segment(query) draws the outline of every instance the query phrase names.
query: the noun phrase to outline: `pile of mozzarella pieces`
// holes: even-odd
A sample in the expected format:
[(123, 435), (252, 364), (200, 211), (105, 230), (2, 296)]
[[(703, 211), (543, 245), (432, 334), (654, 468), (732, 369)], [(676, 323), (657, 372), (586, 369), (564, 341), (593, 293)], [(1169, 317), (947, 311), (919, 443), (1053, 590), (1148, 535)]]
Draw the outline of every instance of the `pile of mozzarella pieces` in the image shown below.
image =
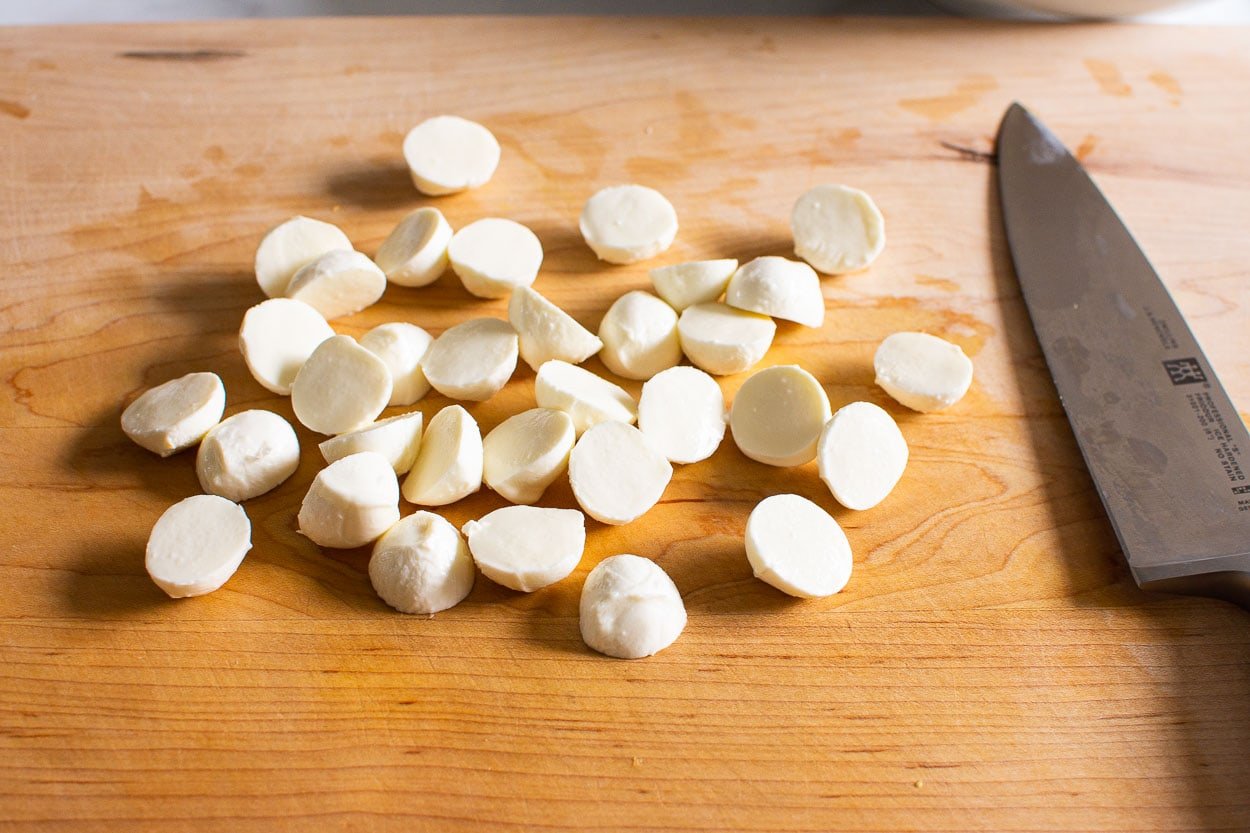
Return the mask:
[[(368, 575), (381, 599), (404, 613), (432, 614), (460, 603), (472, 589), (476, 567), (491, 580), (520, 592), (531, 592), (569, 576), (583, 557), (586, 514), (608, 525), (634, 522), (660, 500), (676, 465), (702, 461), (717, 451), (727, 426), (745, 456), (775, 467), (799, 466), (817, 458), (820, 476), (843, 506), (862, 511), (884, 500), (903, 474), (909, 448), (889, 413), (870, 402), (852, 402), (834, 413), (820, 381), (796, 365), (769, 367), (746, 378), (728, 412), (716, 376), (748, 372), (771, 347), (778, 318), (817, 328), (823, 324), (824, 302), (817, 273), (838, 274), (866, 268), (884, 248), (883, 219), (868, 194), (829, 184), (804, 193), (793, 208), (792, 225), (799, 262), (779, 257), (698, 261), (659, 267), (649, 273), (657, 294), (629, 291), (608, 308), (596, 336), (532, 288), (544, 256), (532, 231), (511, 220), (486, 217), (454, 232), (437, 208), (419, 208), (401, 221), (370, 260), (332, 224), (295, 216), (265, 234), (255, 256), (256, 278), (269, 299), (246, 311), (238, 337), (244, 360), (255, 379), (271, 392), (291, 397), (294, 414), (305, 427), (330, 437), (318, 446), (328, 465), (316, 475), (298, 513), (299, 531), (321, 547), (350, 548), (374, 544)], [(239, 503), (274, 489), (297, 470), (300, 448), (293, 426), (272, 411), (246, 410), (222, 421), (226, 392), (218, 375), (199, 371), (150, 389), (123, 411), (122, 428), (135, 442), (163, 457), (199, 444), (195, 467), (204, 492), (167, 509), (152, 530), (145, 555), (148, 573), (171, 598), (206, 594), (226, 583), (251, 547), (249, 519)], [(687, 621), (682, 599), (668, 575), (649, 559), (623, 553), (601, 561), (585, 581), (580, 604), (581, 635), (591, 648), (623, 659), (650, 656), (675, 641)], [(745, 551), (756, 576), (790, 595), (811, 598), (837, 593), (849, 580), (853, 558), (846, 536), (832, 515), (798, 495), (768, 496), (751, 511), (746, 528)], [(600, 260), (633, 264), (664, 252), (676, 237), (677, 212), (659, 191), (633, 184), (605, 188), (589, 198), (579, 219), (582, 236)], [(509, 299), (508, 320), (476, 317), (433, 337), (411, 323), (384, 323), (358, 339), (336, 334), (327, 322), (373, 305), (390, 283), (417, 288), (435, 282), (449, 265), (472, 295)], [(925, 412), (945, 408), (964, 396), (973, 368), (959, 347), (928, 334), (904, 332), (885, 338), (874, 359), (878, 383), (903, 405)], [(485, 127), (455, 116), (440, 116), (420, 124), (405, 138), (404, 151), (416, 187), (427, 195), (454, 193), (488, 182), (499, 160), (500, 146)], [(412, 406), (432, 388), (452, 399), (482, 402), (503, 388), (520, 357), (536, 371), (536, 407), (508, 418), (485, 435), (461, 405), (444, 407), (427, 422), (417, 410), (375, 422), (387, 406)], [(426, 508), (447, 505), (478, 491), (483, 483), (514, 504), (456, 528), (438, 514), (424, 510), (400, 519), (399, 498)], [(566, 469), (579, 510), (532, 506)], [(639, 398), (578, 365), (594, 355), (621, 377), (645, 381)]]

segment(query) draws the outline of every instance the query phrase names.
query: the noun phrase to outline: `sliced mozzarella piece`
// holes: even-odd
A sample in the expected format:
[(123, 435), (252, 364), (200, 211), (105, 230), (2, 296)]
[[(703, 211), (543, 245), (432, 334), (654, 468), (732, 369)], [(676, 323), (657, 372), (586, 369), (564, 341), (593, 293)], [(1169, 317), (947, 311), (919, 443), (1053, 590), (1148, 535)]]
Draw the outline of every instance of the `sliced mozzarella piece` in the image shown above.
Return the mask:
[(431, 207), (423, 207), (412, 212), (402, 219), (380, 246), (374, 260), (390, 282), (404, 287), (421, 287), (431, 284), (441, 276), (448, 266), (448, 246), (453, 235), (452, 228), (439, 210)]
[(823, 324), (825, 309), (818, 276), (812, 268), (805, 263), (774, 256), (755, 258), (737, 270), (732, 277), (726, 291), (726, 303), (733, 307), (791, 321), (810, 327), (819, 327)]
[(725, 375), (739, 373), (749, 369), (761, 360), (771, 346), (777, 325), (767, 316), (735, 309), (719, 302), (692, 305), (682, 312), (678, 326), (681, 348), (693, 364), (712, 374)]
[(971, 384), (973, 373), (973, 364), (959, 346), (932, 335), (918, 332), (899, 332), (888, 336), (879, 346), (874, 356), (875, 382), (901, 404), (919, 412), (935, 412), (951, 406), (963, 397)]
[(866, 402), (854, 402), (839, 409), (822, 431), (818, 449), (819, 474), (840, 504), (850, 509), (863, 510), (877, 505), (891, 492), (903, 474), (909, 455), (908, 446), (897, 424), (887, 412), (874, 404)]
[(847, 537), (835, 519), (815, 503), (792, 493), (766, 497), (752, 510), (747, 522), (745, 539), (747, 555), (755, 576), (785, 593), (802, 598), (814, 598), (828, 596), (841, 591), (848, 581), (852, 570), (852, 555)]
[(298, 469), (300, 449), (297, 436), (291, 425), (279, 415), (265, 410), (247, 410), (229, 417), (212, 428), (201, 441), (196, 460), (196, 470), (199, 481), (205, 491), (238, 503), (275, 489)]
[(429, 615), (452, 607), (464, 599), (472, 589), (475, 577), (473, 561), (466, 543), (453, 525), (438, 515), (427, 511), (418, 511), (397, 522), (379, 538), (374, 547), (368, 567), (370, 580), (379, 597), (389, 605), (403, 613)]
[(419, 410), (378, 421), (359, 429), (333, 437), (320, 443), (319, 449), (327, 463), (332, 463), (347, 456), (365, 451), (372, 451), (380, 454), (388, 460), (396, 474), (404, 474), (411, 469), (417, 457), (421, 441), (423, 415)]
[(293, 277), (298, 270), (321, 255), (333, 250), (352, 249), (351, 240), (333, 224), (297, 215), (268, 231), (258, 247), (255, 257), (255, 274), (262, 291), (269, 297), (283, 297)]
[(630, 554), (620, 554), (603, 559), (589, 574), (583, 587), (579, 608), (579, 626), (584, 642), (595, 651), (617, 658), (634, 659), (653, 655), (672, 644), (683, 630), (687, 620), (686, 612), (679, 592), (669, 576), (651, 560)]
[(609, 420), (631, 424), (637, 419), (637, 407), (631, 396), (623, 389), (588, 370), (559, 360), (553, 360), (543, 364), (536, 375), (535, 396), (539, 407), (558, 409), (569, 414), (579, 435), (592, 425)]
[(403, 142), (403, 153), (416, 188), (424, 194), (434, 196), (455, 193), (486, 184), (492, 176), (499, 162), (501, 153), (499, 144), (491, 132), (480, 124), (457, 116), (443, 115), (425, 120), (410, 131)]
[(323, 434), (339, 434), (354, 430), (371, 422), (382, 412), (390, 398), (392, 387), (390, 372), (384, 362), (349, 336), (337, 335), (323, 342), (305, 362), (292, 384), (292, 405), (295, 415), (305, 427)]
[(720, 298), (738, 267), (737, 259), (717, 259), (688, 262), (650, 269), (650, 278), (658, 294), (678, 312), (694, 304), (714, 302)]
[(386, 290), (386, 276), (365, 254), (351, 250), (334, 250), (321, 255), (297, 271), (286, 290), (287, 297), (301, 301), (313, 307), (327, 319), (334, 319), (355, 313), (377, 302)]
[(427, 379), (438, 392), (450, 398), (474, 401), (481, 401), (489, 398), (502, 388), (515, 370), (518, 354), (518, 337), (511, 325), (504, 321), (493, 318), (479, 318), (449, 328), (432, 343), (422, 359), (421, 365)]
[(319, 546), (338, 548), (354, 548), (372, 542), (399, 520), (399, 490), (395, 474), (389, 461), (377, 452), (365, 451), (339, 459), (318, 473), (303, 501), (298, 516), (299, 531)]
[(568, 576), (580, 562), (585, 546), (585, 519), (578, 510), (524, 506), (513, 506), (495, 510), (477, 521), (470, 521), (462, 527), (474, 560), (483, 574), (497, 583), (514, 590), (530, 592), (549, 585)]
[(769, 367), (750, 376), (737, 391), (731, 410), (730, 427), (735, 443), (746, 456), (766, 464), (785, 467), (802, 465), (814, 459), (821, 431), (832, 414), (828, 397), (820, 383), (808, 372), (795, 365)]
[(218, 589), (233, 575), (251, 546), (251, 525), (243, 508), (230, 500), (214, 495), (196, 495), (176, 503), (164, 512), (151, 531), (146, 547), (145, 566), (152, 580), (173, 599), (202, 595)]
[(417, 505), (438, 506), (453, 503), (480, 489), (483, 475), (483, 444), (479, 427), (471, 415), (460, 405), (451, 405), (440, 410), (429, 423), (421, 442), (416, 462), (403, 484), (403, 497)]
[(122, 413), (121, 426), (125, 434), (141, 447), (166, 457), (198, 443), (209, 430), (221, 420), (225, 405), (225, 390), (220, 378), (216, 374), (208, 372), (195, 372), (166, 382), (147, 391), (130, 404)]
[(677, 315), (670, 306), (652, 294), (636, 289), (618, 298), (606, 312), (599, 329), (599, 337), (604, 345), (599, 357), (611, 372), (629, 379), (645, 380), (681, 361), (681, 349), (677, 326)]
[(635, 183), (604, 188), (596, 193), (586, 202), (580, 217), (580, 230), (586, 242), (599, 259), (616, 264), (627, 264), (654, 257), (669, 248), (675, 238), (678, 228), (677, 215), (671, 203), (656, 190)]
[(644, 384), (638, 405), (638, 429), (673, 463), (692, 463), (705, 459), (714, 453), (723, 439), (726, 423), (726, 410), (722, 392), (713, 378), (697, 368), (681, 366), (662, 371)]
[(637, 428), (622, 422), (606, 421), (590, 427), (577, 442), (569, 458), (569, 479), (575, 498), (585, 512), (603, 523), (616, 525), (625, 524), (641, 516), (659, 501), (672, 476), (672, 465)]
[(239, 335), (240, 350), (249, 370), (258, 383), (272, 392), (282, 395), (289, 395), (292, 382), (305, 361), (321, 343), (335, 334), (323, 316), (316, 309), (302, 302), (286, 298), (272, 298), (252, 307), (245, 313)]
[(360, 345), (378, 357), (387, 365), (392, 377), (392, 391), (388, 406), (408, 406), (423, 398), (431, 388), (420, 363), (433, 340), (425, 330), (415, 325), (402, 322), (381, 324), (367, 332), (360, 340)]
[(862, 191), (842, 185), (822, 185), (813, 188), (799, 198), (792, 211), (791, 226), (795, 242), (795, 253), (821, 272), (833, 275), (861, 270), (870, 265), (883, 250), (885, 243), (884, 219), (869, 195)]
[(527, 227), (511, 220), (498, 218), (487, 218), (473, 222), (456, 232), (449, 244), (448, 254), (453, 269), (467, 290), (473, 295), (484, 298), (507, 297), (517, 286), (528, 286), (534, 282), (543, 260), (543, 250), (538, 237)]
[(483, 479), (490, 488), (514, 503), (531, 504), (540, 499), (544, 491), (565, 469), (575, 441), (575, 432), (571, 418), (562, 411), (545, 408), (535, 408), (510, 417), (487, 434), (483, 440), (484, 460)]
[(578, 365), (601, 350), (603, 342), (564, 311), (529, 287), (521, 286), (512, 291), (508, 311), (509, 321), (518, 333), (520, 356), (536, 371), (547, 361), (556, 359)]

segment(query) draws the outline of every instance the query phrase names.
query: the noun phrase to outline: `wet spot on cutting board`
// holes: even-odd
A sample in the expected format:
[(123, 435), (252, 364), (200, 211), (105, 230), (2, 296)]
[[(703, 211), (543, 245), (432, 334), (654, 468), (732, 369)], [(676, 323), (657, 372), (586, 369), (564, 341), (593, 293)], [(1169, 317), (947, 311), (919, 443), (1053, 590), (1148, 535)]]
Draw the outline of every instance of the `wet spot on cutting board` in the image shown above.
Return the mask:
[(1097, 135), (1087, 133), (1075, 150), (1074, 155), (1078, 160), (1083, 161), (1087, 159), (1093, 152), (1096, 148), (1099, 141)]
[(0, 99), (0, 112), (20, 120), (28, 118), (31, 112), (29, 108), (18, 102)]
[(1177, 79), (1168, 73), (1163, 71), (1155, 71), (1148, 75), (1148, 80), (1157, 87), (1170, 96), (1170, 102), (1172, 106), (1179, 106), (1182, 94), (1182, 89)]
[(1109, 62), (1095, 59), (1086, 59), (1083, 64), (1103, 93), (1109, 95), (1117, 97), (1129, 97), (1132, 93), (1131, 87), (1124, 79), (1119, 69), (1113, 64)]
[(973, 75), (959, 82), (951, 92), (938, 96), (902, 99), (898, 103), (900, 107), (935, 122), (945, 121), (955, 115), (976, 105), (985, 94), (998, 88), (998, 84), (992, 77), (985, 75)]

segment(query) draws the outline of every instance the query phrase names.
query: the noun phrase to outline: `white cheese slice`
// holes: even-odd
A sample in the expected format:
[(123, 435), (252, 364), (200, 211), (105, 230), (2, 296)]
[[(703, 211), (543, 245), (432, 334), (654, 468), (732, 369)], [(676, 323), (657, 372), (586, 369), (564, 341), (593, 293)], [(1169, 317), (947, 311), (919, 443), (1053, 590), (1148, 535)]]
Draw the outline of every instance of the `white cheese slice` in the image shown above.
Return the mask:
[(457, 116), (441, 115), (422, 121), (406, 135), (403, 144), (403, 153), (414, 184), (424, 194), (434, 196), (455, 193), (486, 184), (491, 178), (499, 162), (501, 153), (500, 146), (491, 132), (480, 124)]
[(755, 313), (738, 310), (721, 303), (705, 303), (690, 306), (682, 312), (678, 325), (681, 348), (693, 364), (710, 373), (718, 375), (728, 375), (746, 371), (760, 361), (771, 346), (777, 326), (771, 318)]
[(392, 379), (392, 392), (388, 406), (406, 406), (414, 404), (429, 392), (430, 385), (420, 364), (433, 339), (424, 329), (406, 322), (393, 322), (380, 325), (370, 330), (361, 337), (359, 344), (381, 359), (389, 369)]
[(795, 322), (808, 327), (820, 327), (824, 322), (825, 308), (819, 278), (814, 270), (805, 263), (774, 256), (758, 257), (745, 264), (734, 273), (726, 291), (726, 302), (729, 306)]
[(637, 419), (637, 407), (633, 399), (624, 389), (583, 368), (558, 360), (553, 360), (543, 364), (538, 371), (535, 383), (535, 397), (540, 407), (557, 409), (569, 413), (578, 436), (594, 424), (609, 420), (631, 424)]
[(152, 529), (146, 546), (145, 565), (152, 580), (173, 599), (207, 594), (221, 587), (234, 573), (251, 547), (251, 525), (243, 508), (236, 503), (215, 495), (196, 495), (178, 502), (164, 512)]
[(822, 429), (829, 420), (832, 413), (828, 397), (820, 383), (808, 372), (795, 365), (769, 367), (752, 375), (740, 387), (733, 401), (729, 425), (735, 442), (746, 457), (770, 465), (784, 467), (803, 465), (814, 458)]
[(391, 232), (378, 249), (374, 260), (389, 282), (404, 287), (424, 287), (436, 281), (445, 271), (449, 263), (448, 247), (453, 235), (452, 228), (439, 210), (432, 207), (422, 207), (405, 216)]
[(306, 360), (321, 343), (336, 333), (317, 310), (302, 302), (286, 298), (272, 298), (250, 308), (245, 314), (239, 333), (240, 350), (250, 372), (257, 382), (269, 391), (285, 396), (290, 394), (291, 384)]
[(635, 659), (653, 655), (672, 644), (685, 627), (687, 616), (680, 594), (669, 576), (651, 560), (630, 554), (619, 554), (604, 559), (589, 574), (583, 587), (579, 607), (579, 628), (584, 641), (593, 650), (615, 658)]
[(616, 264), (629, 264), (656, 256), (669, 248), (678, 232), (677, 214), (671, 203), (659, 192), (646, 186), (627, 184), (608, 187), (596, 192), (584, 205), (579, 224), (583, 238), (599, 259)]
[(474, 564), (466, 543), (453, 525), (438, 515), (427, 511), (418, 511), (394, 524), (376, 541), (368, 567), (370, 580), (379, 597), (387, 604), (403, 613), (429, 615), (451, 608), (463, 600), (472, 589), (475, 578)]
[(320, 344), (301, 368), (292, 385), (292, 407), (297, 418), (305, 427), (323, 434), (339, 434), (355, 430), (373, 421), (385, 409), (393, 388), (390, 373), (384, 362), (349, 336), (337, 335)]
[(247, 410), (229, 417), (212, 428), (200, 443), (196, 460), (196, 470), (199, 481), (205, 491), (239, 503), (275, 489), (298, 469), (300, 449), (297, 436), (291, 425), (279, 415), (265, 410)]
[(932, 335), (919, 332), (899, 332), (888, 336), (879, 346), (874, 357), (876, 383), (901, 404), (919, 412), (936, 412), (957, 403), (966, 393), (973, 378), (973, 364), (959, 346)]
[(508, 309), (509, 321), (518, 333), (520, 356), (536, 371), (547, 361), (560, 360), (574, 364), (579, 364), (601, 350), (603, 342), (564, 311), (530, 287), (520, 286), (512, 291)]
[(404, 499), (417, 505), (440, 506), (455, 502), (479, 490), (481, 486), (484, 466), (482, 437), (477, 423), (465, 409), (457, 404), (442, 408), (430, 421), (420, 445), (416, 462), (404, 482), (402, 491)]
[(644, 380), (679, 363), (682, 355), (677, 326), (678, 320), (676, 312), (661, 299), (644, 291), (636, 290), (627, 293), (616, 300), (608, 310), (600, 324), (599, 337), (604, 345), (599, 357), (610, 371), (629, 379)]
[(395, 474), (389, 461), (377, 452), (365, 451), (337, 460), (318, 473), (304, 499), (298, 514), (299, 531), (319, 546), (337, 548), (352, 548), (366, 545), (375, 540), (399, 520), (399, 489)]
[(763, 499), (752, 511), (747, 520), (745, 541), (748, 558), (756, 577), (787, 594), (802, 598), (816, 598), (832, 595), (845, 587), (853, 570), (851, 548), (844, 531), (832, 516), (813, 502), (794, 494), (779, 494)]
[(452, 399), (481, 401), (489, 398), (501, 389), (515, 371), (518, 355), (518, 336), (509, 323), (496, 318), (479, 318), (451, 327), (433, 341), (420, 363), (427, 379), (438, 392)]
[(486, 218), (473, 222), (456, 232), (449, 244), (448, 253), (453, 270), (470, 293), (481, 298), (506, 298), (517, 286), (529, 286), (534, 282), (543, 260), (543, 250), (538, 237), (524, 225), (508, 219)]
[(287, 297), (304, 302), (318, 311), (328, 320), (350, 315), (374, 304), (382, 297), (386, 286), (386, 277), (380, 268), (364, 254), (356, 251), (339, 249), (327, 252), (307, 264), (295, 273), (286, 291)]
[(326, 440), (319, 444), (319, 449), (327, 463), (332, 463), (347, 456), (365, 451), (372, 451), (380, 454), (388, 460), (397, 475), (406, 473), (411, 469), (417, 457), (421, 441), (423, 414), (418, 410), (374, 422), (371, 424)]
[(731, 278), (738, 267), (738, 259), (715, 259), (681, 263), (650, 269), (650, 279), (658, 294), (678, 312), (693, 304), (716, 302), (725, 291)]
[(575, 440), (575, 434), (572, 419), (562, 411), (539, 407), (522, 412), (506, 419), (483, 438), (483, 480), (492, 489), (513, 503), (530, 504), (539, 500), (546, 489), (566, 468)]
[(878, 256), (885, 246), (884, 218), (869, 195), (862, 191), (842, 185), (820, 185), (809, 190), (797, 200), (792, 212), (791, 225), (795, 243), (795, 253), (822, 273), (834, 275), (866, 269)]
[(580, 562), (585, 546), (585, 519), (580, 511), (568, 509), (513, 506), (496, 510), (476, 521), (469, 521), (463, 528), (473, 558), (482, 573), (493, 581), (514, 590), (530, 592), (552, 584), (568, 576)]
[(605, 421), (588, 428), (574, 447), (569, 460), (569, 479), (575, 498), (586, 513), (603, 523), (617, 525), (628, 523), (641, 516), (659, 501), (672, 476), (672, 465), (637, 428), (619, 421)]
[(644, 383), (638, 405), (638, 428), (670, 462), (685, 464), (701, 461), (714, 453), (722, 441), (726, 426), (726, 411), (724, 397), (718, 385), (711, 376), (693, 367), (679, 366), (661, 372)]
[(256, 251), (254, 265), (256, 278), (261, 289), (269, 297), (283, 297), (296, 271), (324, 253), (334, 250), (352, 248), (351, 241), (341, 230), (332, 224), (302, 216), (296, 216), (278, 225), (266, 233)]
[(877, 505), (891, 492), (901, 477), (908, 461), (909, 451), (905, 439), (892, 417), (880, 407), (868, 402), (853, 402), (838, 410), (822, 431), (818, 448), (818, 464), (820, 475), (839, 503), (850, 509), (863, 510)]
[(216, 374), (208, 372), (194, 372), (166, 382), (148, 390), (126, 407), (121, 416), (121, 426), (125, 434), (138, 445), (163, 457), (169, 456), (198, 443), (209, 430), (221, 420), (225, 405), (225, 390), (220, 378)]

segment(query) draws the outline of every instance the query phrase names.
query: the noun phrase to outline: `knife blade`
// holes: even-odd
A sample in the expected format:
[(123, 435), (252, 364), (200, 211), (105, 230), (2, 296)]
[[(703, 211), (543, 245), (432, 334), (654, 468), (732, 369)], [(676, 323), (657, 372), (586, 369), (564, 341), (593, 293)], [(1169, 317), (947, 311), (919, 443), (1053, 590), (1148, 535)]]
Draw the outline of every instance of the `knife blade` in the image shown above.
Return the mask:
[(1224, 598), (1250, 609), (1250, 435), (1172, 297), (1121, 219), (1080, 164), (1056, 136), (1018, 102), (1007, 110), (997, 136), (998, 184), (1007, 239), (1026, 306), (1075, 437), (1137, 584), (1144, 589)]

